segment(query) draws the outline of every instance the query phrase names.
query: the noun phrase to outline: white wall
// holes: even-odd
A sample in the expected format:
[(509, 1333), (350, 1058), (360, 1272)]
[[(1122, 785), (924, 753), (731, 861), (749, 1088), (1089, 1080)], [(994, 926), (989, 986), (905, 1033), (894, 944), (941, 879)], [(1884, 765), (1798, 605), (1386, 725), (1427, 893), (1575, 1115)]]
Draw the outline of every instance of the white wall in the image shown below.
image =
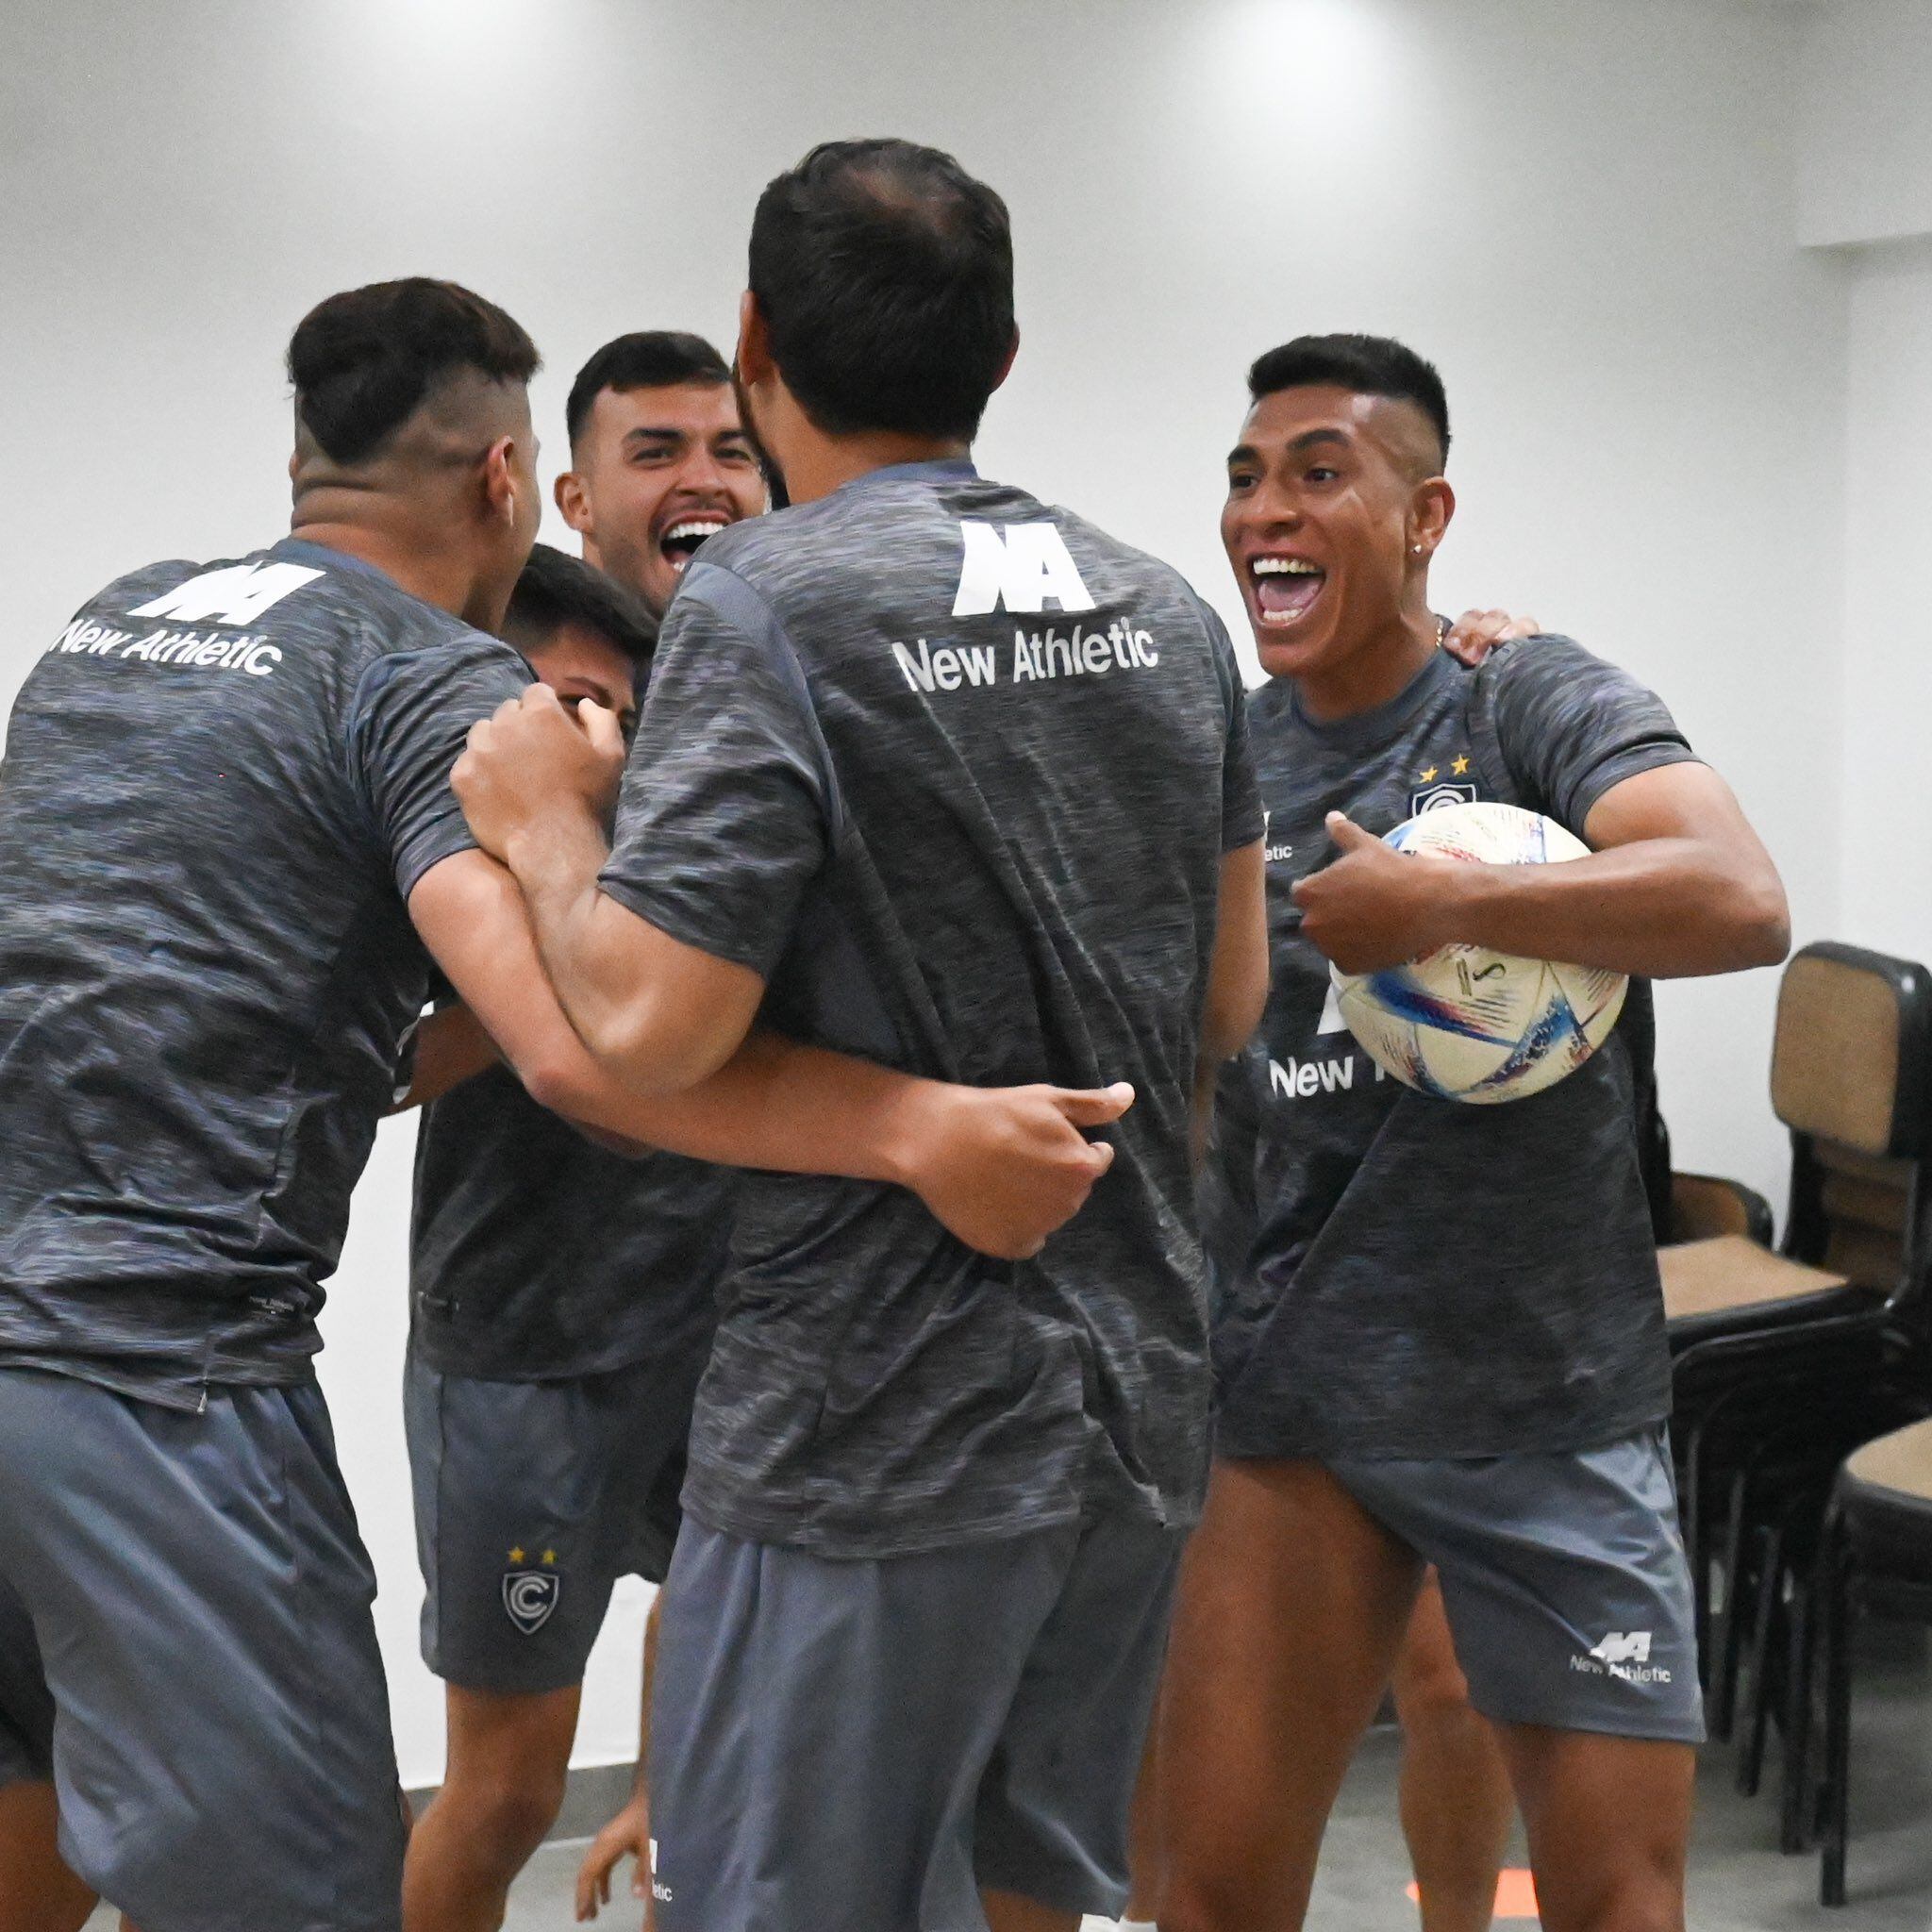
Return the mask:
[[(71, 607), (108, 575), (155, 555), (233, 553), (280, 526), (288, 418), (277, 357), (291, 322), (320, 294), (374, 276), (425, 271), (467, 279), (517, 312), (553, 358), (537, 400), (554, 445), (569, 374), (617, 329), (675, 324), (727, 336), (757, 188), (816, 138), (894, 130), (948, 144), (1007, 192), (1016, 215), (1024, 349), (989, 424), (982, 459), (1172, 557), (1240, 624), (1214, 535), (1221, 457), (1240, 418), (1241, 369), (1257, 349), (1307, 327), (1399, 332), (1441, 361), (1456, 408), (1461, 518), (1441, 566), (1440, 603), (1503, 601), (1532, 609), (1657, 682), (1742, 793), (1788, 871), (1802, 937), (1833, 924), (1841, 760), (1837, 678), (1820, 674), (1838, 619), (1844, 296), (1837, 265), (1795, 249), (1791, 212), (1799, 14), (1733, 0), (986, 0), (958, 8), (635, 0), (314, 0), (298, 8), (197, 0), (164, 8), (77, 1), (13, 11), (0, 90), (0, 316), (11, 459), (0, 475), (8, 586), (0, 697), (8, 693)], [(351, 1475), (380, 1569), (406, 1774), (433, 1776), (440, 1748), (433, 1691), (413, 1660), (414, 1573), (396, 1408), (408, 1127), (386, 1130), (327, 1318), (326, 1376)], [(1762, 1100), (1770, 975), (1670, 991), (1663, 1004), (1666, 1097), (1685, 1158), (1776, 1187), (1780, 1146)], [(592, 1680), (585, 1756), (621, 1757), (631, 1724), (635, 1605)]]
[(1932, 716), (1932, 9), (1908, 0), (1835, 0), (1806, 22), (1802, 59), (1806, 81), (1798, 227), (1803, 240), (1831, 253), (1848, 278), (1842, 667), (1841, 924), (1845, 937), (1922, 960), (1932, 960), (1932, 833), (1924, 824), (1925, 721)]

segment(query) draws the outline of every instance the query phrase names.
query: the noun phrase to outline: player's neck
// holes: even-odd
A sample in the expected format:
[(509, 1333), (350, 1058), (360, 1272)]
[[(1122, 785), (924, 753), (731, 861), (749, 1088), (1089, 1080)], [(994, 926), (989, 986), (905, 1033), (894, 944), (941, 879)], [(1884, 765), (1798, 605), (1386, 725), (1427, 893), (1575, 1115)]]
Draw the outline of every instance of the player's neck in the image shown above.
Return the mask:
[(411, 596), (466, 621), (493, 629), (479, 608), (479, 586), (475, 573), (464, 559), (413, 539), (409, 534), (344, 519), (303, 518), (299, 512), (291, 522), (291, 536), (353, 557), (382, 572)]
[(1328, 724), (1371, 712), (1395, 700), (1431, 661), (1439, 644), (1439, 626), (1424, 599), (1415, 609), (1407, 609), (1387, 629), (1327, 671), (1297, 677), (1297, 692), (1303, 712), (1314, 722)]
[(874, 470), (901, 464), (963, 458), (970, 453), (970, 443), (962, 439), (934, 438), (882, 431), (836, 438), (816, 434), (802, 439), (785, 454), (781, 466), (791, 502), (802, 504), (826, 495), (849, 482)]

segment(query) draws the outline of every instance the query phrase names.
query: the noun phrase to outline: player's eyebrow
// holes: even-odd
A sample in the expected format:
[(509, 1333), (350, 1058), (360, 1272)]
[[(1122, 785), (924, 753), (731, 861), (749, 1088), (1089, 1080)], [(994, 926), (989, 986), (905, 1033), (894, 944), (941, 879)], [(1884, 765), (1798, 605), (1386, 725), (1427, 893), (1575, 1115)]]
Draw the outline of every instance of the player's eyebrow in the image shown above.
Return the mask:
[(1318, 446), (1328, 445), (1349, 446), (1352, 441), (1347, 432), (1334, 427), (1320, 427), (1304, 432), (1291, 441), (1288, 447), (1291, 454), (1301, 454)]
[(627, 442), (641, 439), (658, 441), (679, 441), (685, 439), (687, 432), (675, 425), (637, 425), (626, 432), (625, 440)]
[(1241, 461), (1257, 462), (1261, 459), (1258, 452), (1252, 444), (1242, 443), (1238, 445), (1228, 453), (1225, 461), (1230, 466)]

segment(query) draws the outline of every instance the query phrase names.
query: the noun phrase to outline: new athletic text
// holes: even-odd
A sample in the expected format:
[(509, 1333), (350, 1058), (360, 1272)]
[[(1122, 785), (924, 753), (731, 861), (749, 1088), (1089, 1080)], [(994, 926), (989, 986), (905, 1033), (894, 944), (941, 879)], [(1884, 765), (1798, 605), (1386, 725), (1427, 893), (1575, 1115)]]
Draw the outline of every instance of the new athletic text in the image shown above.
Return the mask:
[[(1010, 652), (1006, 658), (1007, 681), (1016, 683), (1157, 667), (1160, 658), (1151, 630), (1134, 628), (1125, 619), (1117, 619), (1103, 631), (1075, 625), (1064, 634), (1057, 626), (1031, 633), (1016, 628)], [(1002, 651), (994, 644), (945, 646), (934, 650), (923, 637), (910, 645), (895, 641), (891, 648), (910, 690), (930, 693), (1000, 682)]]

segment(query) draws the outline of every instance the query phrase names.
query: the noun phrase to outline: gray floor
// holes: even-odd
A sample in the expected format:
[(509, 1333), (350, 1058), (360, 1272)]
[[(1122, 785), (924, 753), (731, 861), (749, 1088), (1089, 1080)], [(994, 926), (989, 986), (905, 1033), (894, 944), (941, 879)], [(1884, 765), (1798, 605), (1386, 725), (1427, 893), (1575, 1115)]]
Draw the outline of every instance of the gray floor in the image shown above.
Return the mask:
[[(1703, 1764), (1690, 1907), (1690, 1932), (1925, 1932), (1932, 1924), (1932, 1662), (1921, 1632), (1879, 1630), (1859, 1663), (1849, 1906), (1828, 1914), (1816, 1904), (1817, 1859), (1778, 1855), (1772, 1799), (1741, 1800), (1733, 1790), (1730, 1748), (1711, 1746)], [(1414, 1932), (1413, 1908), (1404, 1897), (1408, 1875), (1393, 1807), (1398, 1740), (1380, 1731), (1368, 1740), (1342, 1794), (1327, 1838), (1309, 1932)], [(581, 1840), (546, 1846), (521, 1879), (513, 1895), (507, 1932), (562, 1932), (574, 1924), (573, 1894)], [(627, 1893), (627, 1874), (598, 1923), (615, 1932), (636, 1932), (641, 1913)], [(584, 1825), (608, 1793), (588, 1788), (574, 1797), (571, 1820)], [(111, 1922), (101, 1914), (88, 1932), (110, 1932)]]

